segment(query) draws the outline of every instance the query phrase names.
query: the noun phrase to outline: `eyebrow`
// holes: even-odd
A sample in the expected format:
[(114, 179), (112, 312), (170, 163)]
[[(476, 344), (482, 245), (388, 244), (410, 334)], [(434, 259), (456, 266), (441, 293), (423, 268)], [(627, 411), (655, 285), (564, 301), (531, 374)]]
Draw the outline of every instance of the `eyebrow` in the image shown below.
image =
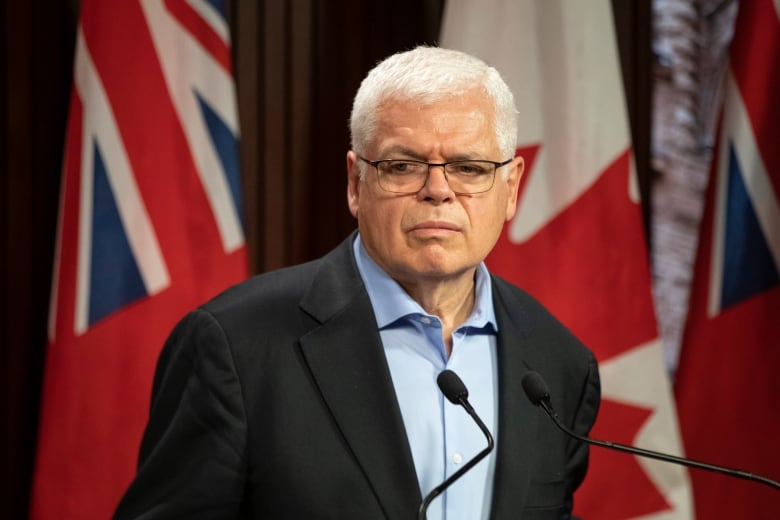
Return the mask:
[[(385, 150), (382, 155), (384, 159), (392, 159), (394, 155), (404, 156), (414, 160), (418, 160), (423, 162), (427, 162), (427, 158), (422, 154), (402, 145), (394, 145)], [(445, 159), (446, 162), (476, 160), (486, 160), (479, 154), (471, 152), (463, 153)]]
[(418, 153), (411, 149), (400, 145), (396, 145), (388, 148), (382, 154), (383, 158), (392, 158), (396, 155), (405, 156), (413, 159), (420, 160), (424, 161), (426, 158), (422, 156), (422, 154)]

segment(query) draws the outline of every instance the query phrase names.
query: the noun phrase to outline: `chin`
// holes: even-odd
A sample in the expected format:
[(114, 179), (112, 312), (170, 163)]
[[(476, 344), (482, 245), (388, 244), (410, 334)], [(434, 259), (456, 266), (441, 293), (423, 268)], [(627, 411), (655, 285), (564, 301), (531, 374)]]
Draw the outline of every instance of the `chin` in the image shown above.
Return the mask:
[(462, 274), (474, 268), (476, 266), (469, 263), (453, 262), (451, 258), (443, 259), (439, 258), (433, 259), (420, 259), (412, 265), (411, 273), (421, 277), (436, 279), (441, 279), (454, 277)]

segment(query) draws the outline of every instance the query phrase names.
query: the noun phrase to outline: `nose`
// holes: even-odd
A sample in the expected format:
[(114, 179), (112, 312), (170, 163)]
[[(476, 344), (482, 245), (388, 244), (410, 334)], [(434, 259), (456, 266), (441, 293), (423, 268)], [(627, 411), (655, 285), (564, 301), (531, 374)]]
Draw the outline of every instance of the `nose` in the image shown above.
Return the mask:
[(417, 195), (423, 200), (430, 200), (438, 203), (446, 201), (452, 198), (454, 194), (449, 185), (447, 177), (443, 166), (429, 166), (427, 179), (425, 184)]

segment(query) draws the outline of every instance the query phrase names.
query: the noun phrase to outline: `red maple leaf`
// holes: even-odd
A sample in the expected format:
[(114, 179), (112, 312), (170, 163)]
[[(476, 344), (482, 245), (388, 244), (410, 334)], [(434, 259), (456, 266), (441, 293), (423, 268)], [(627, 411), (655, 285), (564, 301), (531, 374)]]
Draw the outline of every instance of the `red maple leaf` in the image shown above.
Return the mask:
[[(577, 199), (525, 242), (517, 244), (510, 241), (508, 225), (486, 261), (491, 270), (533, 294), (595, 352), (601, 362), (657, 337), (657, 330), (650, 288), (650, 273), (639, 207), (628, 197), (628, 180), (630, 152), (627, 150), (608, 166), (595, 183)], [(526, 162), (526, 178), (534, 175), (533, 160), (539, 146), (519, 150), (533, 152)]]
[[(601, 520), (620, 520), (672, 509), (670, 505), (650, 480), (635, 456), (600, 447), (593, 447), (591, 451), (591, 459), (587, 477), (575, 497), (577, 512), (584, 518), (597, 518)], [(591, 434), (593, 438), (604, 439), (623, 444), (633, 445), (639, 431), (652, 414), (654, 410), (603, 399), (598, 420)]]
[[(487, 261), (491, 271), (526, 289), (538, 299), (593, 351), (601, 363), (658, 337), (651, 293), (649, 268), (640, 211), (629, 195), (630, 150), (627, 149), (609, 165), (593, 184), (566, 208), (526, 241), (518, 244), (512, 242), (506, 228)], [(585, 518), (620, 519), (669, 509), (669, 505), (632, 455), (594, 448), (591, 452), (591, 464), (586, 483), (577, 494), (577, 513)], [(604, 399), (594, 432), (606, 439), (631, 444), (653, 410), (614, 402)], [(517, 149), (526, 159), (525, 187), (530, 176), (539, 173), (532, 168), (540, 145)]]

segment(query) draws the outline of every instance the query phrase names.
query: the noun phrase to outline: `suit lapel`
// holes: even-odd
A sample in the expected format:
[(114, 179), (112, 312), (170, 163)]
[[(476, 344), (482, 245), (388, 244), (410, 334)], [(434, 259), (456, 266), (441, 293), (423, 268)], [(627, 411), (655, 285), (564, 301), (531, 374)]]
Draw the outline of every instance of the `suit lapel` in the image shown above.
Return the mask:
[(322, 324), (300, 339), (303, 355), (327, 406), (389, 519), (412, 519), (421, 499), (411, 454), (370, 301), (357, 271), (351, 251), (353, 235), (325, 259), (309, 291), (302, 300), (301, 308)]
[[(322, 324), (300, 339), (303, 355), (325, 402), (371, 486), (388, 519), (406, 520), (414, 517), (421, 499), (412, 457), (370, 301), (357, 271), (352, 253), (353, 235), (324, 259), (318, 274), (301, 303), (302, 309)], [(529, 484), (529, 470), (539, 414), (524, 394), (520, 380), (528, 367), (525, 360), (532, 341), (530, 320), (523, 310), (523, 305), (494, 278), (493, 295), (498, 327), (499, 427), (491, 518), (515, 518), (525, 505)]]
[(530, 321), (521, 304), (493, 278), (493, 297), (499, 332), (497, 346), (498, 350), (499, 394), (499, 428), (491, 518), (515, 518), (523, 508), (529, 488), (529, 470), (539, 413), (525, 396), (521, 383), (522, 376), (528, 368), (525, 362), (525, 355), (531, 342)]

